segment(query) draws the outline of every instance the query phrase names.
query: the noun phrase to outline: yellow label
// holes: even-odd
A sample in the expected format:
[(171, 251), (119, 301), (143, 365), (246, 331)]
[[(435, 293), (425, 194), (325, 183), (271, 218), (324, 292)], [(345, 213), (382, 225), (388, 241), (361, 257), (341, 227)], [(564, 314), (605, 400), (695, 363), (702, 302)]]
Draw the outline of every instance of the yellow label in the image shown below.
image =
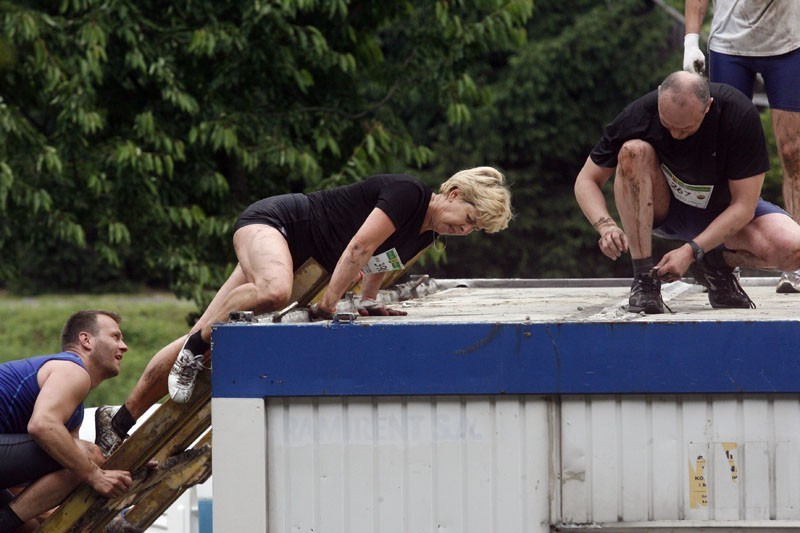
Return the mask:
[(734, 449), (735, 451), (738, 445), (734, 442), (723, 442), (722, 445), (727, 459), (730, 467), (731, 477), (734, 482), (738, 479), (738, 470), (735, 462)]
[(697, 457), (694, 469), (690, 460), (688, 464), (690, 485), (689, 495), (690, 499), (690, 508), (694, 509), (700, 507), (708, 507), (708, 489), (704, 474), (706, 460), (702, 455)]

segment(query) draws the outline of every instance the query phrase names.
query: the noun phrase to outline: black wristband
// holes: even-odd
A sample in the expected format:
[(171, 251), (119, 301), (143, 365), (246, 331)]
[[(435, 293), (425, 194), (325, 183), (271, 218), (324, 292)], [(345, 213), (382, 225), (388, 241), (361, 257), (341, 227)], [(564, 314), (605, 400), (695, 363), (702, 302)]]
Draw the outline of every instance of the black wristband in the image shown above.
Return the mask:
[(689, 244), (693, 251), (694, 259), (696, 261), (700, 261), (704, 258), (705, 253), (699, 245), (692, 239)]

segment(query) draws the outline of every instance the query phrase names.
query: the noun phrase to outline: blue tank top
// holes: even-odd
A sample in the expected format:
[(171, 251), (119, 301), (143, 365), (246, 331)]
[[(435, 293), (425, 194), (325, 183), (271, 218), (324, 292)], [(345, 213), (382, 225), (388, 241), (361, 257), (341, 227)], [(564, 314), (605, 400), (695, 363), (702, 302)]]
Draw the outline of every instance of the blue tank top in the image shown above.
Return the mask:
[[(27, 426), (31, 416), (35, 402), (40, 391), (37, 378), (37, 373), (46, 362), (53, 360), (60, 360), (71, 361), (86, 369), (82, 360), (75, 354), (68, 352), (62, 352), (57, 354), (37, 356), (25, 359), (11, 361), (0, 365), (0, 434), (27, 434)], [(81, 402), (75, 410), (66, 424), (67, 430), (72, 431), (80, 426), (84, 417), (84, 406)]]

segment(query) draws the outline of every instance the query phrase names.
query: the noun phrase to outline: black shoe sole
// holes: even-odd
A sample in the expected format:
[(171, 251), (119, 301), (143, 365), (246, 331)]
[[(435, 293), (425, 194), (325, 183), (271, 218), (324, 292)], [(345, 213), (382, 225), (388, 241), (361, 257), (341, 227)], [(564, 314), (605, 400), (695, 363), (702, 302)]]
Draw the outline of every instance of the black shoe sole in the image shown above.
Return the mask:
[(640, 313), (644, 312), (646, 314), (662, 314), (666, 311), (662, 308), (655, 307), (640, 307), (628, 305), (627, 307), (627, 311), (633, 313)]
[(715, 304), (710, 302), (712, 309), (752, 309), (752, 306), (748, 303), (744, 303), (740, 305), (725, 305)]

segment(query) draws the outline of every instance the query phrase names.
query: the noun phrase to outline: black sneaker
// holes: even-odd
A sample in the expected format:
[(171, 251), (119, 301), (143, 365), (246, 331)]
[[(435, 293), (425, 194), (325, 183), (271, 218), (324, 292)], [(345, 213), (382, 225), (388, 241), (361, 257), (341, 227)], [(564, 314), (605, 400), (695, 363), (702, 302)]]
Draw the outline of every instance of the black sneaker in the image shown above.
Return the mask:
[(110, 456), (122, 443), (127, 436), (122, 437), (118, 435), (112, 424), (112, 418), (116, 412), (115, 408), (108, 406), (101, 406), (96, 409), (95, 416), (95, 429), (96, 431), (95, 442), (101, 449), (106, 457)]
[(708, 291), (708, 298), (712, 308), (731, 308), (752, 309), (756, 307), (754, 303), (744, 291), (739, 283), (732, 267), (719, 268), (708, 265), (704, 258), (695, 262), (691, 265), (690, 270), (696, 282), (704, 286)]
[(651, 272), (646, 272), (634, 277), (630, 293), (628, 311), (635, 313), (657, 314), (664, 313), (665, 306), (661, 294), (661, 284), (660, 280), (656, 279)]

